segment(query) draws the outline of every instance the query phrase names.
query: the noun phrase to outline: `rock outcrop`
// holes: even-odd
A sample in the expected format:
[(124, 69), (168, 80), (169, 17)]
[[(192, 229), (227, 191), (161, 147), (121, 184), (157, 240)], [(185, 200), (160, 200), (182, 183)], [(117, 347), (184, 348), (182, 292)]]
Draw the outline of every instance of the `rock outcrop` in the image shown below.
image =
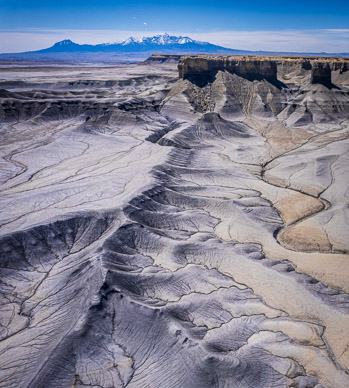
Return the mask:
[(184, 56), (180, 54), (161, 54), (153, 53), (145, 62), (144, 60), (143, 64), (153, 64), (172, 63), (178, 63), (181, 58)]
[(322, 84), (327, 85), (331, 84), (331, 68), (329, 63), (327, 62), (315, 62), (312, 64), (311, 75), (311, 83), (314, 84)]
[(206, 79), (212, 79), (218, 71), (223, 70), (250, 79), (259, 79), (263, 78), (276, 80), (277, 76), (277, 65), (275, 61), (263, 59), (256, 59), (253, 57), (232, 57), (226, 56), (206, 57), (202, 56), (194, 58), (192, 57), (187, 57), (179, 60), (178, 68), (179, 70), (179, 76), (184, 79), (193, 79), (197, 78)]
[(331, 85), (331, 73), (339, 70), (341, 74), (345, 72), (349, 69), (349, 58), (329, 58), (307, 57), (275, 56), (210, 56), (206, 55), (190, 56), (186, 56), (180, 56), (178, 66), (179, 74), (180, 78), (204, 82), (212, 82), (218, 71), (225, 71), (249, 79), (266, 79), (270, 81), (279, 78), (283, 78), (284, 74), (296, 73), (300, 76), (305, 76), (307, 72), (311, 72), (310, 83), (315, 84)]

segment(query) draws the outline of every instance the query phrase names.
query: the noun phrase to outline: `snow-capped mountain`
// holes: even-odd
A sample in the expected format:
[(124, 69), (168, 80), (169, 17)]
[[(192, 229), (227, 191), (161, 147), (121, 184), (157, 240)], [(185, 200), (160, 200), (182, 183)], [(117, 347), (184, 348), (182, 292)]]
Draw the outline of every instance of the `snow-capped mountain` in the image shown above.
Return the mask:
[[(151, 37), (144, 37), (137, 40), (135, 40), (135, 42), (143, 44), (155, 44), (160, 45), (179, 44), (193, 43), (196, 42), (192, 39), (188, 37), (178, 36), (180, 37), (172, 36), (168, 35), (170, 34), (165, 33), (163, 34), (158, 35)], [(130, 38), (126, 41), (122, 43), (124, 44), (129, 40), (135, 38)]]
[(73, 41), (66, 39), (68, 40), (59, 41), (61, 42), (55, 43), (59, 46), (69, 46), (75, 43), (71, 42)]
[(136, 39), (132, 37), (131, 37), (127, 39), (120, 44), (123, 46), (131, 45), (137, 43), (138, 43)]
[(146, 52), (169, 53), (213, 53), (232, 54), (238, 51), (219, 46), (206, 42), (202, 42), (194, 40), (186, 36), (173, 36), (166, 33), (148, 37), (142, 37), (140, 38), (130, 37), (122, 42), (106, 43), (95, 45), (80, 45), (75, 43), (70, 40), (66, 40), (56, 43), (51, 47), (37, 52), (40, 53), (50, 53), (65, 52), (69, 53), (82, 52), (102, 52), (129, 53)]
[(180, 37), (172, 36), (168, 35), (170, 34), (165, 33), (163, 34), (158, 35), (151, 37), (144, 37), (136, 39), (137, 38), (131, 37), (122, 42), (121, 45), (123, 46), (139, 44), (144, 45), (162, 45), (162, 46), (174, 44), (181, 44), (194, 43), (196, 42), (192, 39), (188, 37), (178, 36)]
[(135, 44), (146, 45), (159, 45), (163, 46), (173, 44), (178, 44), (195, 43), (195, 40), (192, 39), (186, 36), (170, 36), (169, 34), (165, 33), (166, 34), (162, 34), (149, 37), (139, 38), (135, 38), (132, 36), (121, 43), (122, 46), (135, 45)]

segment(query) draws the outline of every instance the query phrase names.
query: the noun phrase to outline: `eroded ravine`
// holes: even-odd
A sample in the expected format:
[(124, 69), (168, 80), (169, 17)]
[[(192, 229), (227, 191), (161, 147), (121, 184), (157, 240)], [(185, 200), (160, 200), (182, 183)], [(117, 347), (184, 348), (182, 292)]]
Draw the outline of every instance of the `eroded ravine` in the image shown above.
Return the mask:
[[(158, 75), (136, 77), (137, 82), (129, 82), (134, 72), (154, 73), (154, 67), (104, 73), (114, 82), (77, 82), (59, 78), (55, 89), (78, 88), (84, 101), (75, 119), (71, 109), (54, 110), (58, 103), (50, 104), (50, 119), (37, 113), (17, 123), (10, 152), (28, 168), (19, 175), (15, 167), (6, 169), (7, 181), (2, 194), (6, 217), (2, 217), (1, 238), (2, 302), (1, 306), (0, 387), (256, 387), (344, 387), (348, 385), (349, 348), (347, 343), (349, 322), (348, 267), (346, 254), (286, 249), (276, 239), (278, 234), (328, 211), (339, 212), (339, 198), (346, 198), (341, 183), (346, 170), (344, 162), (328, 174), (331, 164), (321, 159), (322, 174), (305, 173), (309, 187), (318, 187), (319, 195), (299, 188), (303, 175), (296, 179), (293, 170), (282, 169), (281, 177), (286, 181), (293, 173), (292, 186), (283, 185), (277, 168), (301, 161), (309, 165), (323, 156), (323, 146), (331, 162), (333, 153), (345, 156), (345, 145), (338, 148), (336, 138), (328, 140), (339, 127), (331, 124), (288, 127), (281, 118), (288, 106), (282, 107), (283, 90), (264, 80), (250, 80), (221, 72), (208, 87), (200, 87), (187, 80), (176, 80), (172, 67), (156, 68)], [(33, 128), (37, 128), (36, 152), (25, 155), (17, 137)], [(58, 125), (63, 127), (40, 145), (40, 130), (54, 129)], [(92, 83), (97, 97), (85, 102), (86, 90)], [(262, 169), (273, 159), (278, 161), (265, 177)], [(319, 208), (318, 200), (328, 201), (329, 206)], [(78, 145), (83, 142), (89, 146), (81, 153)], [(332, 225), (328, 232), (332, 236), (336, 231)], [(341, 122), (343, 132), (347, 131), (346, 123)], [(336, 245), (346, 243), (339, 237)]]

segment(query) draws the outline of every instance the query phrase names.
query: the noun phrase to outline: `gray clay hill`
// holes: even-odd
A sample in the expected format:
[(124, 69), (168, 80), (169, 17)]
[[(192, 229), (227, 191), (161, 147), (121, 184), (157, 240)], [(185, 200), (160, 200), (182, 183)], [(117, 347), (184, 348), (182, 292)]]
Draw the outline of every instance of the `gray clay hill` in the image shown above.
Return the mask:
[(272, 387), (349, 388), (349, 186), (349, 63), (346, 59), (311, 57), (177, 56), (173, 54), (131, 66), (43, 66), (7, 64), (0, 68), (1, 193), (0, 238), (0, 388), (212, 388), (268, 388)]

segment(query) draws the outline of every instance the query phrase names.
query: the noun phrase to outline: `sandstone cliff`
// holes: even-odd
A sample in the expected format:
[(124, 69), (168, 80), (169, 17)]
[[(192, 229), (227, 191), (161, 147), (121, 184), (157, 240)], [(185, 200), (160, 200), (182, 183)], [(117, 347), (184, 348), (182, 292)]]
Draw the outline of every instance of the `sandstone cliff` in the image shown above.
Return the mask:
[(323, 84), (330, 84), (331, 82), (331, 68), (329, 63), (327, 62), (316, 62), (312, 65), (311, 76), (311, 83), (314, 84), (318, 83)]
[(171, 63), (176, 63), (184, 56), (180, 54), (161, 54), (153, 53), (145, 62), (144, 60), (143, 64), (152, 64)]
[(205, 81), (212, 81), (218, 71), (224, 71), (251, 79), (265, 79), (274, 80), (282, 78), (286, 74), (294, 72), (304, 75), (310, 72), (310, 82), (314, 84), (318, 83), (326, 85), (331, 84), (331, 73), (339, 70), (341, 74), (347, 71), (349, 67), (349, 59), (345, 58), (296, 57), (270, 56), (271, 57), (261, 56), (201, 56), (180, 56), (178, 67), (180, 78)]
[(231, 57), (222, 56), (218, 57), (187, 57), (180, 60), (178, 66), (180, 78), (187, 79), (193, 77), (213, 77), (220, 70), (225, 70), (233, 74), (248, 78), (260, 78), (277, 79), (277, 65), (275, 61), (260, 59), (256, 59), (253, 57)]

